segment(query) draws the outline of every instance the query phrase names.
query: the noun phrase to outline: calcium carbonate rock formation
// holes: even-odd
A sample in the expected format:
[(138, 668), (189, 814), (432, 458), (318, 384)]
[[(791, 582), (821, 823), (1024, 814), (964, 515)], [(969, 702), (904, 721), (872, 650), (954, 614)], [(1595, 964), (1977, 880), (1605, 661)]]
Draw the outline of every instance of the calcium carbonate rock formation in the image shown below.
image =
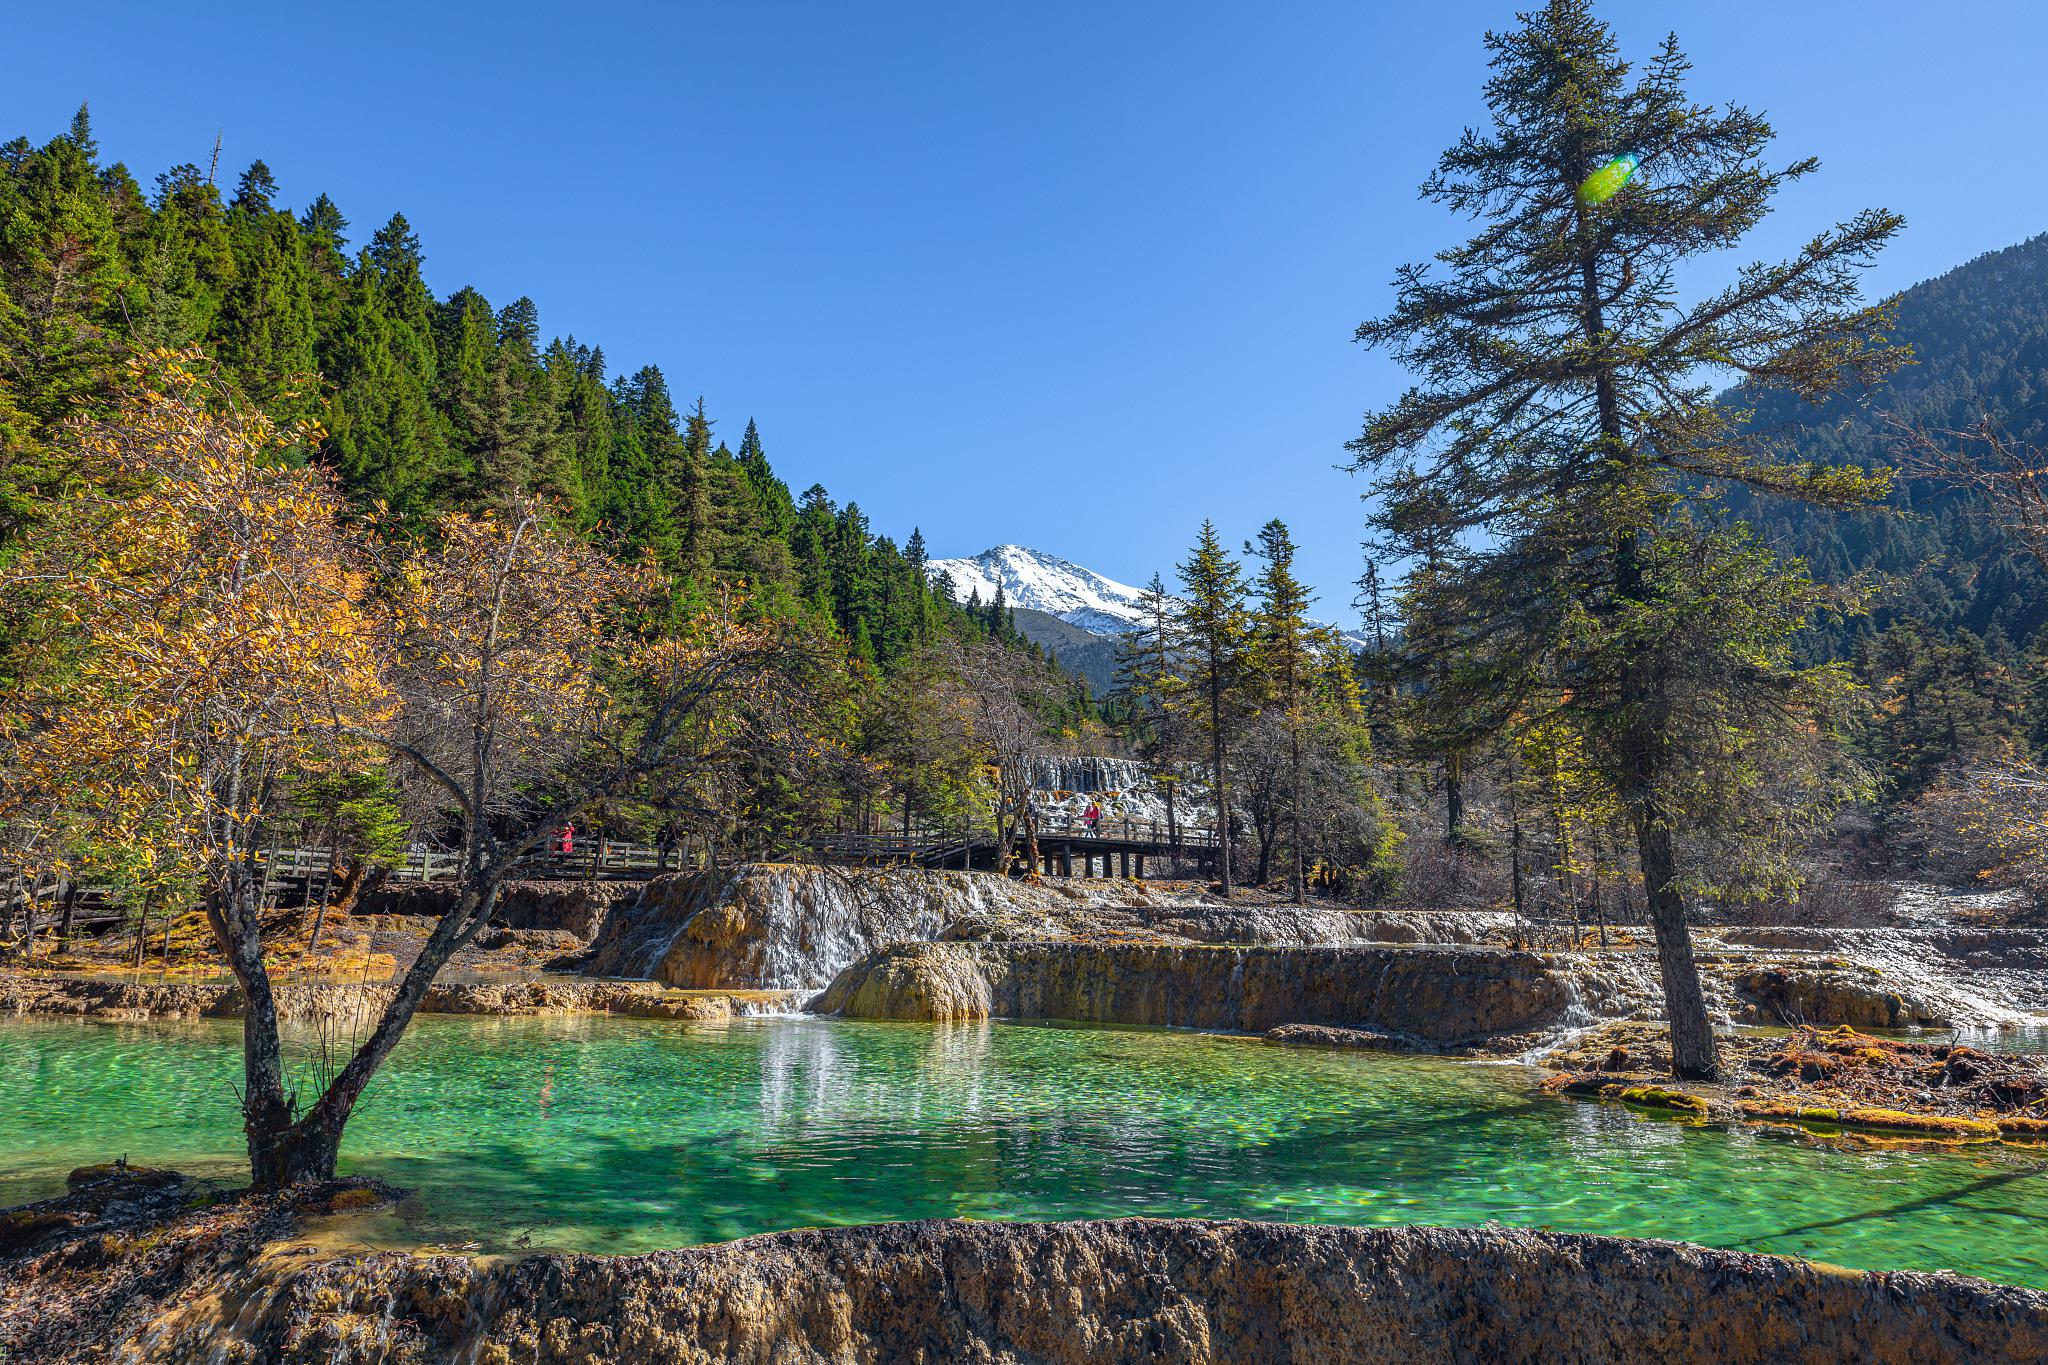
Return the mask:
[(1287, 1023), (1315, 1023), (1399, 1033), (1448, 1046), (1542, 1029), (1564, 1022), (1578, 1000), (1568, 974), (1542, 957), (1500, 949), (1348, 946), (1312, 948), (1080, 943), (927, 943), (888, 947), (847, 968), (813, 1006), (821, 1012), (867, 1018), (940, 1021), (1029, 1018), (1263, 1032)]
[(651, 880), (636, 903), (614, 913), (602, 928), (587, 972), (594, 975), (657, 979), (684, 988), (821, 989), (849, 964), (883, 945), (955, 937), (1022, 939), (1069, 938), (1113, 923), (1137, 932), (1141, 927), (1132, 909), (1149, 903), (1145, 883), (1103, 880), (1032, 884), (984, 873), (914, 869), (870, 869), (750, 863), (718, 872), (677, 874)]
[(0, 1342), (17, 1360), (399, 1365), (460, 1361), (489, 1365), (861, 1365), (871, 1362), (1002, 1365), (1301, 1365), (1361, 1362), (1657, 1362), (1668, 1365), (1803, 1361), (2012, 1362), (2048, 1360), (2048, 1295), (1949, 1276), (1862, 1273), (1680, 1244), (1503, 1229), (1354, 1228), (1152, 1219), (1036, 1224), (945, 1221), (797, 1231), (633, 1258), (547, 1255), (515, 1262), (406, 1254), (333, 1255), (303, 1244), (298, 1218), (362, 1193), (330, 1190), (191, 1213), (142, 1237), (113, 1235), (108, 1212), (52, 1208), (0, 1262)]
[[(502, 1016), (612, 1014), (634, 1017), (706, 1022), (792, 1011), (798, 1002), (791, 993), (771, 991), (677, 991), (649, 981), (615, 981), (549, 976), (505, 981), (435, 982), (422, 1000), (421, 1013)], [(217, 983), (138, 983), (49, 974), (0, 974), (0, 1013), (73, 1015), (121, 1021), (242, 1017), (245, 1003), (238, 985)], [(282, 983), (273, 988), (280, 1018), (288, 1022), (374, 1021), (390, 1001), (393, 989), (388, 983), (352, 984)]]
[[(588, 943), (614, 910), (637, 899), (641, 887), (630, 882), (514, 880), (503, 884), (492, 919), (510, 929), (563, 930)], [(393, 884), (363, 892), (354, 909), (355, 915), (416, 915), (438, 918), (454, 906), (458, 892), (453, 882)]]

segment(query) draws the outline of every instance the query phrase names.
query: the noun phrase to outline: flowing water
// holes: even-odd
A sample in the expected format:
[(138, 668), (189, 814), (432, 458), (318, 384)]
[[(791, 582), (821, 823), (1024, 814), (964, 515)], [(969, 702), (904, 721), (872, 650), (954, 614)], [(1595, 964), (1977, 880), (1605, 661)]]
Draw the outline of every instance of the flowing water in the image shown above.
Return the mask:
[[(1531, 1072), (1430, 1059), (1276, 1048), (1253, 1039), (1150, 1031), (1002, 1025), (956, 1028), (827, 1020), (748, 1020), (721, 1027), (614, 1019), (524, 1020), (429, 1017), (417, 1021), (351, 1127), (343, 1167), (417, 1190), (399, 1215), (346, 1234), (387, 1244), (435, 1243), (631, 1252), (796, 1226), (941, 1216), (1039, 1219), (1154, 1214), (1365, 1224), (1504, 1224), (1675, 1238), (1874, 1268), (1947, 1269), (2048, 1289), (2048, 1150), (1839, 1151), (1642, 1118), (1620, 1108), (1555, 1101), (1535, 1094)], [(32, 1019), (0, 1023), (0, 1205), (56, 1193), (69, 1167), (119, 1156), (230, 1179), (236, 1168), (236, 1025), (209, 1021), (139, 1025)]]

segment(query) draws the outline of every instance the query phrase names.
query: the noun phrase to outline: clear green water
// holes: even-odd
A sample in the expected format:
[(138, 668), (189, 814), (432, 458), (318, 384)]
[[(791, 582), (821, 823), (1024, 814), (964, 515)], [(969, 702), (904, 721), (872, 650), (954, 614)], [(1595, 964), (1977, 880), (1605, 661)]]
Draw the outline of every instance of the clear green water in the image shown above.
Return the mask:
[[(420, 1019), (351, 1127), (343, 1167), (419, 1191), (387, 1238), (624, 1253), (797, 1226), (940, 1216), (1043, 1219), (1147, 1213), (1365, 1224), (1487, 1222), (1675, 1238), (1875, 1268), (1946, 1269), (2048, 1288), (2048, 1151), (1852, 1152), (1808, 1148), (1539, 1097), (1523, 1069), (1276, 1048), (1251, 1039), (1157, 1032), (1002, 1025), (958, 1029), (816, 1020), (758, 1020), (717, 1027), (623, 1020), (482, 1020)], [(0, 1022), (0, 1205), (53, 1193), (70, 1166), (116, 1156), (224, 1176), (235, 1175), (237, 1032), (233, 1023), (123, 1025), (70, 1021)]]

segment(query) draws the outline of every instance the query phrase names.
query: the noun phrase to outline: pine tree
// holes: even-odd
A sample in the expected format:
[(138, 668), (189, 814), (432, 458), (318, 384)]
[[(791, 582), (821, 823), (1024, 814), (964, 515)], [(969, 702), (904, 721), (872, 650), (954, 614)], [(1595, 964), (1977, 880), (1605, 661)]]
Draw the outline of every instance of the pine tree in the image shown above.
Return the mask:
[(233, 277), (214, 325), (213, 354), (232, 370), (242, 387), (275, 415), (292, 419), (318, 415), (316, 330), (313, 276), (302, 229), (292, 215), (271, 207), (277, 184), (260, 160), (245, 172), (228, 216), (235, 263)]
[(755, 513), (765, 533), (778, 539), (787, 539), (797, 518), (795, 504), (785, 483), (775, 475), (765, 454), (756, 423), (750, 417), (736, 458), (743, 478), (753, 497)]
[(89, 165), (98, 161), (99, 148), (91, 127), (89, 104), (83, 101), (70, 122), (66, 136), (69, 141), (81, 154)]
[(1304, 732), (1310, 722), (1319, 653), (1327, 643), (1328, 632), (1310, 622), (1307, 612), (1313, 598), (1292, 571), (1297, 549), (1285, 524), (1276, 518), (1262, 527), (1257, 545), (1246, 549), (1264, 564), (1257, 579), (1257, 602), (1251, 618), (1250, 667), (1266, 706), (1279, 713), (1289, 745), (1288, 789), (1285, 810), (1290, 832), (1293, 898), (1298, 902), (1306, 900), (1306, 842), (1303, 836), (1303, 804), (1305, 799)]
[[(1469, 130), (1423, 187), (1425, 197), (1482, 220), (1479, 235), (1439, 256), (1444, 269), (1403, 268), (1392, 314), (1361, 326), (1359, 340), (1388, 348), (1424, 379), (1392, 408), (1371, 416), (1352, 447), (1381, 499), (1375, 521), (1395, 547), (1412, 550), (1450, 536), (1479, 547), (1461, 594), (1489, 615), (1465, 626), (1489, 637), (1498, 681), (1512, 693), (1531, 669), (1558, 667), (1593, 752), (1632, 822), (1654, 926), (1679, 1076), (1711, 1077), (1718, 1063), (1687, 930), (1677, 840), (1699, 806), (1739, 810), (1743, 776), (1720, 768), (1703, 784), (1685, 745), (1710, 742), (1699, 724), (1709, 714), (1770, 730), (1795, 696), (1825, 689), (1785, 666), (1782, 640), (1813, 612), (1794, 575), (1759, 576), (1755, 547), (1679, 512), (1725, 482), (1830, 506), (1854, 506), (1883, 491), (1881, 478), (1780, 456), (1738, 405), (1715, 402), (1715, 381), (1732, 371), (1750, 391), (1778, 388), (1811, 400), (1887, 373), (1899, 358), (1870, 341), (1886, 318), (1858, 301), (1859, 271), (1901, 226), (1895, 214), (1872, 210), (1815, 237), (1788, 262), (1747, 268), (1729, 288), (1687, 305), (1673, 283), (1682, 262), (1735, 245), (1765, 214), (1776, 191), (1816, 169), (1814, 160), (1768, 165), (1769, 124), (1748, 110), (1694, 105), (1683, 90), (1688, 62), (1670, 38), (1635, 79), (1587, 0), (1552, 0), (1508, 32), (1489, 35), (1491, 130)], [(1586, 175), (1623, 150), (1643, 156), (1639, 179), (1602, 204), (1581, 206), (1575, 190)], [(1702, 601), (1700, 583), (1741, 583), (1787, 617)], [(1761, 649), (1764, 664), (1746, 671), (1732, 663), (1739, 648)]]
[(259, 159), (251, 163), (239, 179), (236, 193), (230, 205), (231, 212), (249, 216), (268, 214), (272, 211), (272, 201), (279, 188), (274, 176), (266, 164)]
[(139, 301), (111, 207), (87, 153), (66, 136), (22, 157), (18, 167), (0, 180), (0, 363), (19, 409), (38, 425), (49, 426), (72, 412), (118, 356), (128, 304)]
[(1175, 645), (1189, 660), (1193, 728), (1208, 738), (1218, 846), (1218, 875), (1223, 896), (1232, 891), (1232, 825), (1229, 780), (1229, 752), (1232, 729), (1238, 719), (1247, 666), (1248, 620), (1245, 606), (1247, 589), (1241, 565), (1226, 552), (1213, 523), (1205, 520), (1189, 559), (1177, 567), (1185, 592), (1176, 615)]

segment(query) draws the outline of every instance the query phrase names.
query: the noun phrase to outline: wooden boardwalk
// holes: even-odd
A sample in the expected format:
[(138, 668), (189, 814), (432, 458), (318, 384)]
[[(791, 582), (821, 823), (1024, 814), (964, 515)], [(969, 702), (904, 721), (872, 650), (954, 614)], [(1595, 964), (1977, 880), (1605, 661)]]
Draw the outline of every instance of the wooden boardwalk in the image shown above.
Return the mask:
[[(1217, 851), (1216, 833), (1208, 829), (1171, 829), (1146, 822), (1105, 819), (1092, 831), (1075, 822), (1037, 830), (1038, 871), (1047, 876), (1144, 878), (1148, 859), (1155, 865), (1194, 861), (1205, 869), (1213, 866)], [(997, 869), (1002, 850), (992, 836), (913, 832), (909, 834), (840, 833), (812, 841), (811, 849), (826, 861), (866, 865), (901, 865), (979, 870), (1027, 870), (1030, 844), (1021, 834), (1013, 840), (1010, 869)]]
[[(992, 835), (918, 829), (905, 833), (843, 832), (819, 836), (805, 843), (807, 854), (823, 863), (857, 866), (913, 866), (927, 868), (1017, 872), (1035, 870), (1046, 876), (1135, 878), (1190, 862), (1208, 872), (1214, 868), (1218, 843), (1211, 829), (1173, 829), (1146, 822), (1105, 818), (1092, 832), (1077, 822), (1040, 826), (1036, 838), (1039, 867), (1029, 868), (1029, 843), (1021, 834), (1013, 841), (1008, 868), (998, 868), (1002, 850)], [(579, 835), (569, 853), (554, 849), (536, 852), (516, 865), (516, 878), (567, 881), (642, 881), (669, 871), (683, 870), (679, 850)], [(337, 880), (329, 850), (321, 848), (277, 848), (260, 855), (265, 903), (314, 905), (328, 898)], [(118, 906), (107, 888), (81, 886), (74, 909), (74, 928), (93, 931), (125, 922), (133, 916)], [(390, 869), (390, 880), (418, 883), (455, 880), (460, 859), (452, 853), (418, 850)], [(38, 922), (55, 922), (54, 906), (39, 913)]]

